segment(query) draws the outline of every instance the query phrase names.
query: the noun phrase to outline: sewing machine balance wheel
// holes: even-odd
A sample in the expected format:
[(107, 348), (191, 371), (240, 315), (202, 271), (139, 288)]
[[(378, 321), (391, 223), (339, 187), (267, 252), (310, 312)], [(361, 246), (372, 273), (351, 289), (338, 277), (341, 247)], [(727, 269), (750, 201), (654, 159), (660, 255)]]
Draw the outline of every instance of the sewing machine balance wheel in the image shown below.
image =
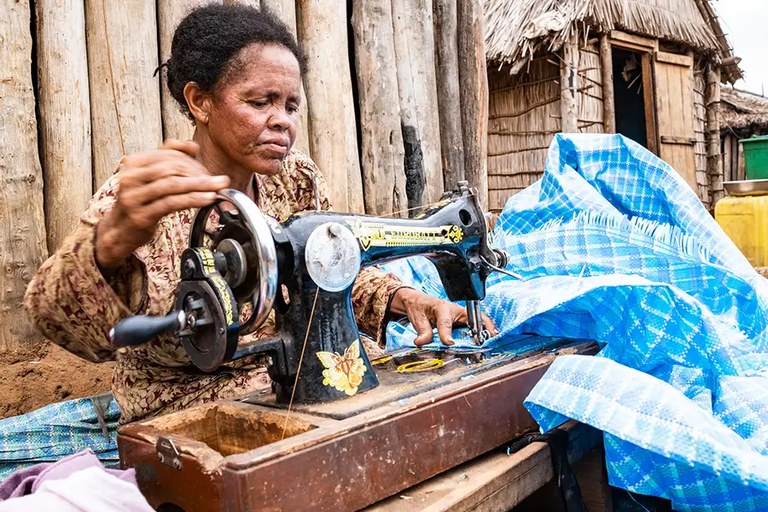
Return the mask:
[[(231, 189), (224, 189), (218, 193), (218, 199), (213, 205), (199, 209), (190, 231), (189, 248), (209, 247), (212, 251), (217, 269), (223, 269), (222, 274), (239, 306), (250, 303), (252, 311), (249, 317), (239, 325), (239, 336), (251, 334), (267, 319), (274, 304), (278, 286), (278, 265), (275, 245), (267, 219), (261, 212), (257, 205), (244, 193)], [(208, 231), (212, 212), (218, 213), (218, 225), (212, 232)], [(234, 209), (222, 207), (227, 204), (231, 205)], [(182, 278), (186, 269), (182, 268)]]
[[(268, 318), (275, 301), (278, 284), (278, 267), (275, 243), (267, 219), (246, 195), (236, 190), (226, 189), (219, 192), (217, 201), (212, 205), (199, 210), (193, 222), (188, 248), (182, 254), (180, 264), (181, 273), (174, 311), (163, 317), (140, 315), (125, 318), (109, 332), (111, 340), (120, 347), (142, 344), (161, 334), (172, 332), (178, 336), (193, 364), (204, 371), (213, 371), (233, 358), (238, 347), (239, 337), (254, 331)], [(251, 314), (241, 323), (241, 313), (247, 305), (251, 306)]]

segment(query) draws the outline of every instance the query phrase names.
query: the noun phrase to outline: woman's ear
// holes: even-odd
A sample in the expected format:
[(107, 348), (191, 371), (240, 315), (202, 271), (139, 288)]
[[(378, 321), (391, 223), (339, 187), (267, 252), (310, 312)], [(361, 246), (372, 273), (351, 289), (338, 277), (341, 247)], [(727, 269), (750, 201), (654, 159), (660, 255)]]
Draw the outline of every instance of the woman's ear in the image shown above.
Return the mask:
[(185, 86), (183, 92), (186, 101), (190, 112), (197, 123), (204, 124), (208, 123), (211, 107), (211, 95), (201, 90), (196, 82), (188, 82)]

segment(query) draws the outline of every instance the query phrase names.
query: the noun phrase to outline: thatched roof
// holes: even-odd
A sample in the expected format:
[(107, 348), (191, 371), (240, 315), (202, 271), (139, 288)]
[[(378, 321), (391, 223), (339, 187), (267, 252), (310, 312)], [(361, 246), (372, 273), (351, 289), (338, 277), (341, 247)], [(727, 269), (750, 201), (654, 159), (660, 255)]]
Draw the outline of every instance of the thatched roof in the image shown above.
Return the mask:
[(714, 12), (708, 0), (484, 0), (486, 24), (486, 50), (488, 60), (500, 64), (511, 64), (513, 74), (518, 72), (533, 55), (542, 50), (551, 51), (558, 50), (579, 25), (585, 25), (597, 32), (603, 33), (616, 29), (673, 42), (698, 51), (718, 56), (729, 64), (723, 68), (723, 79), (733, 82), (742, 76), (732, 57), (732, 53)]
[(768, 98), (741, 90), (724, 87), (721, 90), (721, 130), (730, 130), (736, 132), (748, 131), (750, 135), (757, 131), (764, 133), (768, 132)]

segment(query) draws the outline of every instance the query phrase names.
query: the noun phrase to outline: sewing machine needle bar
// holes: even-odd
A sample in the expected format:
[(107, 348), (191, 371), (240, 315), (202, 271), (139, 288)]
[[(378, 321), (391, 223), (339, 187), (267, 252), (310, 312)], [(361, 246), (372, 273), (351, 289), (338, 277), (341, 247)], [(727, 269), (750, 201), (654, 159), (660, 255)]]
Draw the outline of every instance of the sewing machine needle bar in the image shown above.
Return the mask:
[(473, 301), (467, 301), (466, 305), (467, 309), (469, 327), (476, 345), (482, 345), (488, 335), (484, 332), (484, 328), (482, 322), (482, 318), (478, 301), (471, 300)]

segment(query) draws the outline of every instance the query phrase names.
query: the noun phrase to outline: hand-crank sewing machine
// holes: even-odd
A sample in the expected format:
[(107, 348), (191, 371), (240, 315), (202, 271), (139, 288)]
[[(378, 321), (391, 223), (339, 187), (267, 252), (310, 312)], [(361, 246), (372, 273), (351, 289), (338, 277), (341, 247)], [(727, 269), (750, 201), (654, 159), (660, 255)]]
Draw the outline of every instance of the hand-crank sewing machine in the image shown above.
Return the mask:
[[(217, 402), (121, 427), (118, 439), (123, 465), (136, 468), (140, 487), (155, 508), (169, 503), (186, 510), (352, 510), (362, 508), (496, 447), (535, 427), (521, 402), (557, 353), (591, 352), (591, 342), (520, 336), (491, 351), (482, 347), (488, 336), (481, 323), (479, 303), (485, 296), (485, 280), (492, 271), (504, 272), (506, 254), (489, 246), (486, 219), (472, 191), (462, 182), (458, 191), (449, 193), (414, 219), (386, 218), (318, 211), (299, 214), (280, 224), (261, 214), (257, 206), (240, 192), (225, 189), (215, 205), (199, 210), (192, 227), (189, 247), (183, 253), (175, 310), (165, 317), (130, 316), (115, 327), (110, 335), (118, 346), (142, 343), (163, 332), (175, 332), (195, 367), (204, 372), (223, 372), (230, 361), (252, 354), (267, 354), (273, 391)], [(470, 351), (402, 351), (370, 361), (361, 343), (352, 308), (351, 290), (361, 268), (411, 255), (424, 255), (434, 263), (450, 300), (466, 301), (470, 334), (479, 347)], [(274, 309), (276, 336), (244, 343), (239, 338), (258, 330)], [(413, 372), (403, 368), (434, 369)], [(414, 366), (424, 361), (439, 363)]]

